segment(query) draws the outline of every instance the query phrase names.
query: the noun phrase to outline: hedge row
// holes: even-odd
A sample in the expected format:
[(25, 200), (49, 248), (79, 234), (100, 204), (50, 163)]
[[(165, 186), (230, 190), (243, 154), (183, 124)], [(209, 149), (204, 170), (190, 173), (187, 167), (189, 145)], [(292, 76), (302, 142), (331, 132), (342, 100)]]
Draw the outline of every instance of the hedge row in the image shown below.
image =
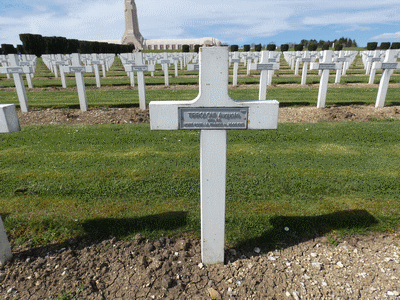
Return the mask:
[(39, 57), (43, 54), (58, 54), (81, 53), (116, 53), (114, 54), (130, 52), (134, 50), (134, 45), (127, 45), (111, 44), (103, 42), (87, 41), (82, 41), (74, 39), (68, 39), (64, 37), (45, 37), (35, 34), (20, 34), (20, 39), (24, 45), (21, 53), (29, 54), (33, 54)]

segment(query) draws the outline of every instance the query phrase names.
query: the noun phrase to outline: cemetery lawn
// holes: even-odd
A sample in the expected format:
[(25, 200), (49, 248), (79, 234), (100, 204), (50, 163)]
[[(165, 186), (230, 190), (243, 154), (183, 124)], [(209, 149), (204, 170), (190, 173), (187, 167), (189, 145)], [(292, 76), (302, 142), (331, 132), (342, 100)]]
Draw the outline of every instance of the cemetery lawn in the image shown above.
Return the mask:
[[(21, 132), (0, 136), (0, 209), (8, 235), (18, 243), (27, 242), (34, 246), (63, 242), (72, 238), (100, 238), (112, 236), (122, 239), (130, 239), (140, 232), (151, 240), (167, 234), (200, 237), (199, 153), (199, 131), (150, 131), (148, 123), (131, 125), (98, 125), (78, 126), (64, 125), (23, 127)], [(226, 243), (230, 246), (260, 246), (266, 244), (279, 247), (298, 240), (323, 235), (345, 235), (362, 234), (371, 231), (391, 231), (400, 228), (400, 121), (379, 121), (373, 122), (359, 122), (281, 123), (277, 130), (259, 131), (228, 131), (226, 214)]]
[[(101, 89), (90, 89), (86, 91), (89, 108), (110, 107), (139, 107), (139, 102), (138, 93), (127, 87), (119, 90)], [(78, 94), (76, 90), (66, 90), (68, 91), (42, 89), (38, 91), (28, 91), (27, 96), (30, 108), (36, 109), (53, 108), (79, 108)], [(328, 91), (326, 105), (368, 105), (375, 104), (378, 88), (374, 86), (361, 88), (355, 87), (347, 87), (344, 85), (337, 87), (331, 86)], [(316, 106), (318, 97), (318, 87), (307, 86), (300, 88), (268, 88), (267, 93), (267, 98), (280, 101), (280, 107), (295, 106)], [(192, 88), (184, 89), (172, 87), (166, 91), (162, 86), (160, 89), (151, 89), (146, 91), (146, 97), (147, 107), (150, 101), (175, 100), (193, 100), (198, 94), (198, 88)], [(229, 94), (232, 99), (239, 100), (247, 100), (258, 99), (259, 92), (258, 88), (237, 88), (229, 90)], [(400, 87), (389, 87), (385, 103), (386, 106), (400, 105), (398, 98), (400, 91)], [(14, 91), (1, 91), (0, 104), (14, 104), (19, 108), (19, 103), (17, 95)]]

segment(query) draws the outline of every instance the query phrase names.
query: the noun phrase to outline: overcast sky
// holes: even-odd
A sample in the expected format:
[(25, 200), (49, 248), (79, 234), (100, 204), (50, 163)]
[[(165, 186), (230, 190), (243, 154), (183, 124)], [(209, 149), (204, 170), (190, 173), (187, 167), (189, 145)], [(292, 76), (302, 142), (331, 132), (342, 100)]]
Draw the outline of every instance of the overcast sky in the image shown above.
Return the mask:
[[(347, 37), (356, 40), (359, 46), (365, 46), (369, 42), (400, 42), (400, 0), (365, 0), (361, 1), (345, 0), (241, 0), (136, 0), (140, 31), (145, 39), (190, 38), (214, 37), (228, 44), (263, 44), (274, 43), (278, 45), (285, 43), (299, 43), (302, 39), (331, 40)], [(0, 0), (0, 44), (20, 44), (19, 33), (41, 34), (43, 36), (58, 36), (82, 40), (120, 40), (124, 32), (124, 0)]]

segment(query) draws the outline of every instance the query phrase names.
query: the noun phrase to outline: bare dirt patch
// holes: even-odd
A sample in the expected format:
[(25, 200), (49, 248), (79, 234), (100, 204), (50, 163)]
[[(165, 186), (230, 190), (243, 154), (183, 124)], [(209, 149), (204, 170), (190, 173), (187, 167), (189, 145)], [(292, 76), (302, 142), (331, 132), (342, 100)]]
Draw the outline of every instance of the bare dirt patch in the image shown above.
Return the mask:
[[(56, 109), (32, 110), (27, 113), (22, 113), (18, 109), (18, 115), (21, 126), (34, 125), (45, 125), (68, 124), (80, 125), (103, 124), (126, 124), (149, 123), (149, 110), (142, 111), (138, 108), (106, 108), (104, 109), (91, 109), (87, 112), (83, 112), (78, 109)], [(396, 106), (380, 108), (376, 109), (373, 105), (367, 106), (354, 106), (333, 106), (322, 109), (318, 109), (315, 107), (282, 107), (279, 111), (279, 122), (284, 123), (291, 122), (295, 123), (300, 122), (341, 121), (371, 121), (379, 119), (400, 119), (400, 106)]]
[(207, 266), (202, 265), (199, 240), (187, 239), (161, 238), (157, 241), (149, 242), (141, 235), (137, 235), (134, 241), (120, 241), (109, 239), (93, 243), (86, 241), (78, 244), (72, 243), (62, 248), (23, 249), (14, 248), (14, 259), (0, 269), (0, 299), (201, 299), (394, 299), (400, 297), (400, 240), (398, 234), (372, 234), (372, 235), (347, 238), (332, 246), (325, 237), (314, 238), (283, 249), (259, 249), (255, 247), (254, 251), (246, 252), (240, 249), (227, 249), (225, 255), (227, 263)]

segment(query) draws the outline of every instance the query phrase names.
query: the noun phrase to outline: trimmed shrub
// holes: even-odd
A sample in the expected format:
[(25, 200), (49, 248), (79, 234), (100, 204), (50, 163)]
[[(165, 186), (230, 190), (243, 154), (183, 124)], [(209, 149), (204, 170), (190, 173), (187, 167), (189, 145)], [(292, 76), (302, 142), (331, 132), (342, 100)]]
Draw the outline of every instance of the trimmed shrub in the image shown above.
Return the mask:
[(17, 45), (17, 47), (16, 48), (18, 53), (25, 54), (25, 49), (24, 51), (23, 45)]
[(392, 49), (400, 49), (400, 43), (398, 42), (393, 42), (391, 47), (389, 48)]
[(289, 45), (287, 44), (282, 44), (280, 48), (281, 48), (281, 52), (285, 52), (289, 50)]
[(313, 43), (308, 45), (308, 50), (311, 51), (316, 51), (318, 47), (318, 44)]
[(256, 45), (255, 46), (255, 51), (260, 52), (262, 49), (262, 45), (260, 44)]
[(11, 44), (2, 44), (1, 47), (1, 52), (7, 55), (8, 54), (16, 54), (18, 53), (16, 48)]
[(389, 42), (382, 42), (380, 46), (381, 51), (382, 50), (385, 50), (390, 49), (391, 43)]
[(294, 46), (294, 50), (297, 51), (303, 51), (304, 47), (302, 44), (297, 44)]
[(195, 45), (194, 48), (194, 52), (199, 53), (199, 52), (201, 45)]
[(31, 34), (20, 34), (20, 39), (26, 52), (26, 54), (33, 54), (39, 57), (44, 53), (45, 53), (45, 49), (46, 45), (44, 39), (41, 35)]
[(251, 50), (251, 46), (249, 45), (245, 45), (243, 46), (244, 52), (249, 52)]
[(190, 52), (190, 46), (188, 45), (182, 45), (182, 52)]
[(267, 50), (270, 51), (275, 51), (276, 49), (276, 45), (274, 44), (268, 44), (267, 46)]
[(376, 42), (369, 42), (371, 43), (367, 43), (367, 50), (371, 50), (369, 51), (375, 50), (377, 49), (378, 43)]
[(239, 51), (239, 46), (237, 45), (231, 45), (230, 50), (231, 52), (235, 52)]

